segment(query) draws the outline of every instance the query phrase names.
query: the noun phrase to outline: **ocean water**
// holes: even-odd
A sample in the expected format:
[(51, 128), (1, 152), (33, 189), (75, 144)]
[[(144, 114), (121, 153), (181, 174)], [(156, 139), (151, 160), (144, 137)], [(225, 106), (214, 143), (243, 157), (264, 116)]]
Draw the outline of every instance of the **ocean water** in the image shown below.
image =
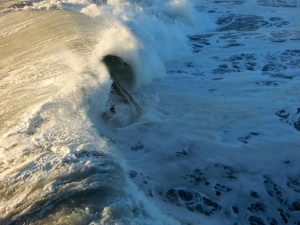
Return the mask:
[(0, 224), (65, 224), (148, 225), (204, 224), (253, 225), (300, 224), (300, 2), (295, 0), (226, 0), (222, 1), (154, 0), (1, 0), (0, 5)]

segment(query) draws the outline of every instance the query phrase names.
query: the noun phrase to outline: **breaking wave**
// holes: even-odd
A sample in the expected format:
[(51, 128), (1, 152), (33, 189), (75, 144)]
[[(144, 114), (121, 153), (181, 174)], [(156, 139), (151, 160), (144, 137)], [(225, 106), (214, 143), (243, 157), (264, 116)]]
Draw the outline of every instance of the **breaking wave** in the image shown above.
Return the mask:
[(142, 107), (133, 94), (136, 89), (165, 75), (164, 63), (171, 59), (175, 51), (178, 59), (188, 51), (183, 28), (194, 23), (197, 17), (191, 4), (183, 0), (161, 1), (132, 1), (110, 0), (106, 1), (78, 0), (34, 0), (20, 1), (8, 0), (0, 3), (0, 102), (0, 182), (0, 224), (165, 224), (178, 223), (159, 212), (135, 187), (126, 177), (126, 165), (118, 155), (118, 150), (105, 135), (106, 130), (128, 125), (137, 119), (142, 112)]

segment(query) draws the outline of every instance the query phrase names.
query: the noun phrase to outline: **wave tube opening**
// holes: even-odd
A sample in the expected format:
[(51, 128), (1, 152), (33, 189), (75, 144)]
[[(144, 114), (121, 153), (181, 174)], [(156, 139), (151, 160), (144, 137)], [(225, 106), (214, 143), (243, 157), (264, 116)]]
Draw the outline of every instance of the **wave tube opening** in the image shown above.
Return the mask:
[(113, 82), (111, 88), (107, 103), (104, 111), (102, 114), (102, 119), (107, 122), (114, 127), (121, 127), (126, 126), (130, 124), (137, 119), (141, 112), (141, 108), (131, 92), (134, 88), (136, 83), (136, 74), (132, 66), (120, 57), (115, 55), (107, 55), (103, 57), (102, 61), (108, 69), (111, 78)]

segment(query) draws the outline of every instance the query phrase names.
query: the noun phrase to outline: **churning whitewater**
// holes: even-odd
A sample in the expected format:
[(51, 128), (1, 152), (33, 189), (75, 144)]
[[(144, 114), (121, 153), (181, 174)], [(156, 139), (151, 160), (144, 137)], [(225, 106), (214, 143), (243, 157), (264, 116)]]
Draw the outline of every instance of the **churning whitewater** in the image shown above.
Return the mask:
[(263, 225), (300, 225), (300, 98), (300, 29), (299, 0), (190, 0), (0, 0), (0, 225), (36, 224), (79, 225), (91, 224), (114, 225), (217, 225)]
[[(104, 135), (116, 127), (126, 126), (136, 120), (142, 112), (141, 106), (130, 92), (164, 75), (164, 61), (174, 55), (174, 47), (181, 52), (186, 51), (183, 33), (170, 34), (188, 22), (191, 23), (188, 13), (193, 8), (184, 2), (179, 1), (163, 2), (146, 2), (142, 3), (121, 1), (44, 1), (1, 1), (0, 27), (0, 67), (1, 89), (0, 129), (1, 133), (0, 152), (0, 224), (175, 224), (178, 223), (159, 212), (128, 179), (125, 171), (126, 166), (118, 154), (118, 150), (111, 140)], [(148, 30), (155, 25), (155, 34)], [(166, 51), (158, 51), (163, 45)], [(179, 45), (167, 46), (172, 42)]]

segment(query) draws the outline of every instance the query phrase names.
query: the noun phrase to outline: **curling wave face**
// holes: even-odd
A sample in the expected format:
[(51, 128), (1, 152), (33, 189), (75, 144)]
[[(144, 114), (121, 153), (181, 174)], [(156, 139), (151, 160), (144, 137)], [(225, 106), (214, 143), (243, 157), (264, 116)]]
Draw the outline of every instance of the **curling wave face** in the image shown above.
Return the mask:
[[(96, 71), (89, 70), (84, 61), (80, 61), (79, 55), (83, 58), (88, 57), (93, 46), (97, 43), (95, 24), (90, 18), (80, 13), (60, 11), (27, 11), (25, 12), (14, 12), (1, 15), (1, 23), (3, 27), (1, 35), (1, 69), (1, 131), (3, 135), (1, 141), (1, 162), (0, 166), (1, 188), (1, 207), (0, 212), (1, 224), (28, 224), (36, 222), (47, 224), (80, 224), (90, 222), (101, 212), (111, 199), (120, 194), (124, 178), (122, 170), (110, 152), (105, 139), (98, 138), (85, 116), (84, 100), (89, 98), (88, 90), (96, 87), (101, 82), (105, 86), (105, 71), (96, 77)], [(105, 88), (100, 89), (104, 91), (102, 100), (105, 101)]]
[[(189, 20), (185, 13), (177, 10), (176, 4), (182, 1), (172, 1), (165, 4), (164, 12), (159, 12), (155, 2), (146, 1), (139, 4), (123, 1), (73, 1), (69, 0), (43, 1), (13, 1), (9, 0), (0, 2), (0, 135), (0, 224), (110, 224), (114, 223), (127, 224), (176, 224), (176, 222), (162, 215), (144, 198), (126, 178), (122, 161), (117, 155), (117, 151), (110, 140), (101, 135), (103, 127), (108, 120), (114, 126), (126, 126), (137, 118), (141, 112), (141, 108), (130, 92), (138, 87), (164, 75), (164, 61), (170, 59), (172, 49), (186, 51), (182, 35), (175, 36), (162, 32), (165, 22), (160, 24), (157, 29), (163, 38), (155, 41), (154, 35), (144, 34), (146, 29), (135, 21), (147, 22), (144, 27), (150, 27), (159, 20), (169, 21), (178, 17), (185, 22)], [(143, 9), (143, 5), (150, 6), (150, 12), (156, 12), (154, 17), (140, 13)], [(162, 44), (166, 47), (164, 52), (157, 51)], [(179, 24), (171, 24), (168, 29), (175, 29)], [(181, 43), (170, 47), (165, 43)]]

